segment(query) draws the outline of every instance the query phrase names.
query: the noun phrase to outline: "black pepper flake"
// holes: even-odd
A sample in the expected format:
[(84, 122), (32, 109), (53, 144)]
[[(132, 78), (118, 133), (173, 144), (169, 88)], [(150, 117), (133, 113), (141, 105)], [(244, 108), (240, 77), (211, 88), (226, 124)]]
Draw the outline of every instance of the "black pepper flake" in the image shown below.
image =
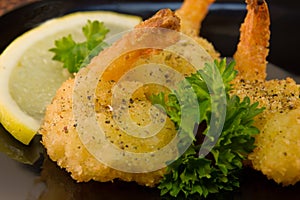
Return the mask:
[(134, 102), (135, 101), (131, 98), (130, 97), (129, 101), (132, 105)]
[(64, 128), (64, 132), (67, 133), (68, 133), (68, 127), (66, 125)]
[(292, 105), (294, 104), (290, 105), (287, 107), (291, 110), (294, 109), (294, 105)]
[(106, 120), (105, 123), (108, 124), (110, 123), (110, 120)]
[(172, 56), (172, 54), (168, 54), (165, 58), (166, 61), (170, 60)]
[(287, 153), (285, 152), (282, 153), (284, 154), (282, 155), (287, 156)]

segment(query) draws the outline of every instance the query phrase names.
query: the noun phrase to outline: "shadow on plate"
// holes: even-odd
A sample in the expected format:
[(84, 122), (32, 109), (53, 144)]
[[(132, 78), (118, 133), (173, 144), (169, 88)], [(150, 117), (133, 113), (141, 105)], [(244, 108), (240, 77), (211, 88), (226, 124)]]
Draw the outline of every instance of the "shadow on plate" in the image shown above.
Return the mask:
[[(45, 183), (46, 187), (38, 198), (40, 200), (85, 200), (142, 200), (149, 200), (172, 199), (168, 197), (160, 197), (159, 189), (140, 186), (135, 183), (131, 183), (118, 181), (103, 183), (92, 181), (85, 183), (78, 183), (71, 178), (69, 173), (59, 167), (46, 156), (42, 168), (41, 175), (38, 181)], [(268, 199), (277, 200), (293, 200), (298, 196), (300, 189), (300, 183), (293, 186), (283, 187), (277, 184), (273, 181), (269, 180), (259, 172), (254, 170), (247, 166), (241, 173), (241, 187), (234, 192), (220, 193), (210, 197), (209, 200), (230, 200), (228, 199), (237, 200), (264, 200)]]

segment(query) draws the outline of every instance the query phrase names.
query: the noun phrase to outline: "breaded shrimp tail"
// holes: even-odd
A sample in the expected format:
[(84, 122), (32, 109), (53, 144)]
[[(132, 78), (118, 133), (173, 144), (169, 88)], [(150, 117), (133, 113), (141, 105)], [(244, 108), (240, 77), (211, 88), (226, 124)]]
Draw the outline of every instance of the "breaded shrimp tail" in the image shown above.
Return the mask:
[(191, 36), (198, 36), (200, 32), (201, 24), (203, 20), (206, 16), (209, 6), (216, 0), (185, 0), (180, 8), (176, 11), (176, 15), (180, 17), (181, 21), (181, 32)]
[(181, 27), (180, 31), (185, 34), (191, 37), (195, 40), (210, 54), (212, 58), (217, 59), (219, 59), (220, 55), (215, 49), (213, 45), (208, 41), (204, 38), (199, 36), (201, 25), (201, 24), (207, 13), (209, 9), (209, 6), (215, 1), (213, 0), (185, 0), (182, 5), (179, 9), (175, 11), (176, 15), (180, 18)]
[(270, 29), (269, 31), (270, 21), (268, 6), (264, 0), (246, 0), (247, 4), (247, 14), (245, 18), (244, 22), (241, 26), (240, 31), (241, 32), (239, 45), (238, 43), (236, 54), (235, 52), (234, 57), (236, 64), (236, 68), (239, 72), (239, 76), (245, 79), (250, 80), (264, 80), (266, 77), (266, 69), (267, 63), (266, 59), (268, 55), (269, 49)]
[(145, 20), (147, 21), (142, 22), (135, 27), (138, 28), (142, 28), (149, 27), (147, 28), (154, 27), (165, 28), (167, 29), (179, 31), (180, 29), (180, 21), (178, 17), (169, 9), (163, 9), (159, 11), (154, 15), (154, 16), (149, 19)]

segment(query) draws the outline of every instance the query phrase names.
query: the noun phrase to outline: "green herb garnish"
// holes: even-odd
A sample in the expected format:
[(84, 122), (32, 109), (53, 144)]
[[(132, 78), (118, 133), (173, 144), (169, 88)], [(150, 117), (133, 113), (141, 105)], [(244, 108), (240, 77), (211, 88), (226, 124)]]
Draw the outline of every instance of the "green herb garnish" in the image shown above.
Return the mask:
[[(232, 87), (231, 82), (235, 77), (237, 72), (235, 71), (233, 62), (227, 66), (224, 58), (221, 62), (215, 61), (214, 64), (208, 64), (202, 69), (186, 78), (194, 91), (198, 99), (199, 109), (193, 112), (193, 105), (187, 105), (177, 97), (184, 97), (185, 88), (180, 87), (166, 96), (162, 93), (151, 97), (153, 104), (158, 104), (164, 108), (171, 120), (173, 120), (176, 126), (184, 131), (185, 137), (193, 137), (193, 143), (182, 156), (167, 167), (167, 172), (158, 187), (161, 191), (161, 195), (167, 195), (178, 198), (186, 198), (191, 199), (195, 197), (198, 199), (206, 198), (210, 194), (217, 193), (221, 191), (231, 191), (240, 186), (238, 175), (243, 166), (242, 162), (247, 159), (247, 155), (254, 149), (254, 135), (259, 133), (259, 130), (253, 126), (253, 118), (264, 110), (258, 107), (258, 103), (251, 104), (249, 98), (247, 97), (241, 101), (239, 97), (235, 95), (228, 95)], [(218, 120), (212, 122), (211, 118), (213, 114), (212, 110), (221, 108), (224, 103), (224, 116), (224, 123), (221, 134), (216, 137), (210, 131), (212, 124), (216, 124)], [(196, 119), (194, 123), (199, 128), (197, 134), (194, 134), (195, 129), (186, 127), (181, 122), (182, 113), (181, 108), (191, 106), (189, 116), (193, 115), (197, 112), (200, 112), (200, 117)], [(223, 101), (218, 101), (218, 98), (212, 98), (215, 93), (223, 89), (225, 92), (226, 105)], [(209, 153), (202, 155), (200, 149), (211, 143), (210, 142), (214, 144), (212, 148), (208, 149)], [(216, 69), (221, 77), (221, 82), (215, 79)]]
[(96, 21), (92, 21), (88, 20), (87, 24), (82, 28), (82, 32), (83, 32), (86, 39), (84, 42), (78, 43), (74, 41), (71, 35), (67, 36), (55, 41), (55, 48), (51, 48), (49, 51), (55, 53), (53, 60), (56, 60), (62, 62), (64, 68), (67, 68), (70, 73), (74, 73), (78, 72), (80, 68), (85, 67), (90, 61), (96, 55), (108, 45), (103, 42), (109, 30), (105, 27), (103, 22)]

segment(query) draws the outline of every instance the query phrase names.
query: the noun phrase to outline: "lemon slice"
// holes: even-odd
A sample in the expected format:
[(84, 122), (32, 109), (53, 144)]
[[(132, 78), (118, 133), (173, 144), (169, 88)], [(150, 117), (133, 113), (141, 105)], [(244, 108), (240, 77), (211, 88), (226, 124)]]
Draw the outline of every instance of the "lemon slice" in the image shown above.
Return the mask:
[(74, 13), (50, 20), (31, 30), (22, 35), (12, 42), (5, 50), (0, 57), (0, 121), (7, 131), (11, 133), (15, 138), (25, 144), (28, 144), (36, 133), (39, 127), (44, 114), (45, 108), (51, 101), (56, 91), (60, 86), (71, 75), (63, 68), (61, 63), (52, 60), (54, 53), (47, 51), (54, 46), (54, 41), (69, 34), (72, 34), (73, 39), (79, 42), (83, 40), (84, 36), (81, 29), (87, 22), (88, 19), (102, 21), (110, 31), (106, 37), (132, 28), (141, 21), (140, 17), (104, 11), (90, 11), (88, 12), (80, 12)]

